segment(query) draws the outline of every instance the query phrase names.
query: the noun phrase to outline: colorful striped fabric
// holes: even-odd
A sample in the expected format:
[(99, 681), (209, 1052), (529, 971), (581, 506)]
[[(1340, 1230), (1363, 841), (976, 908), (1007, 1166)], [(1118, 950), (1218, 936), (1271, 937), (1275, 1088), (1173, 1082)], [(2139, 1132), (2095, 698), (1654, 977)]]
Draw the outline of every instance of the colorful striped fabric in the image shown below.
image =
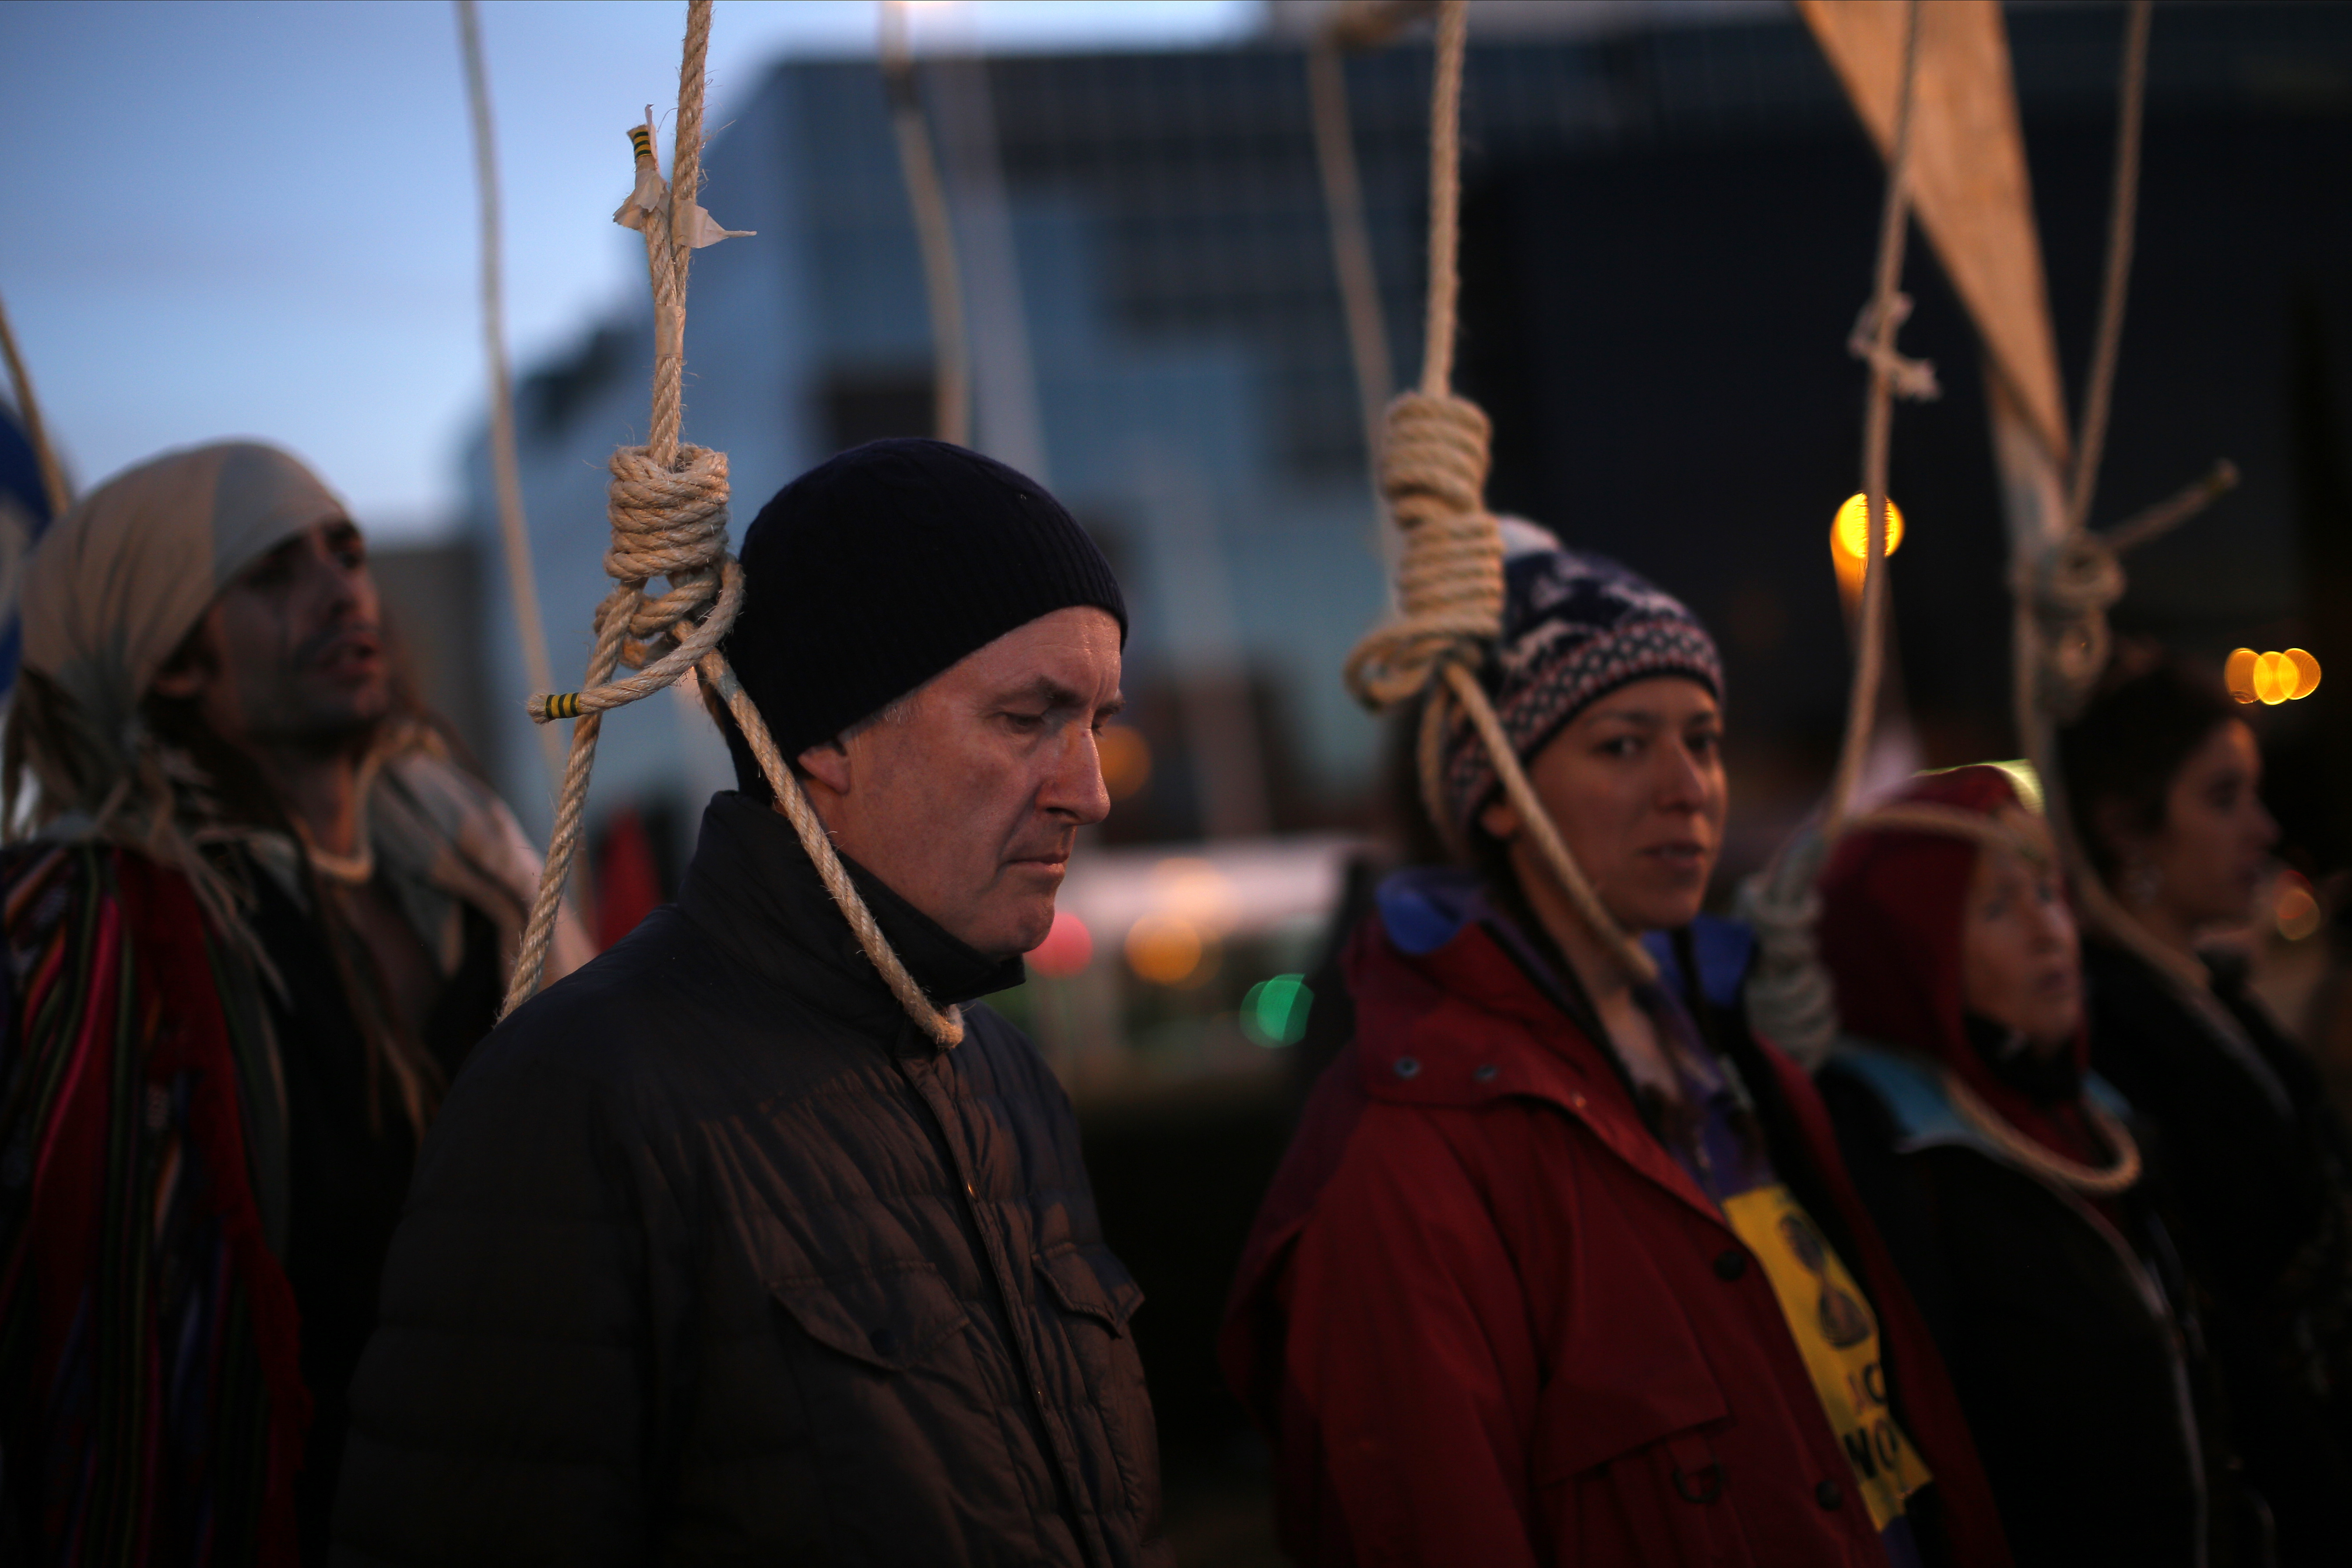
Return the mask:
[(187, 881), (134, 852), (110, 846), (33, 844), (0, 855), (0, 934), (6, 961), (0, 1019), (0, 1469), (10, 1493), (1, 1513), (21, 1539), (0, 1541), (0, 1558), (60, 1565), (295, 1563), (292, 1489), (307, 1413), (293, 1293), (263, 1234), (247, 1154), (248, 1120), (239, 1085), (272, 1083), (269, 1041), (231, 1020), (260, 1017), (258, 1007), (223, 1005), (224, 987), (254, 985), (248, 968), (213, 938)]

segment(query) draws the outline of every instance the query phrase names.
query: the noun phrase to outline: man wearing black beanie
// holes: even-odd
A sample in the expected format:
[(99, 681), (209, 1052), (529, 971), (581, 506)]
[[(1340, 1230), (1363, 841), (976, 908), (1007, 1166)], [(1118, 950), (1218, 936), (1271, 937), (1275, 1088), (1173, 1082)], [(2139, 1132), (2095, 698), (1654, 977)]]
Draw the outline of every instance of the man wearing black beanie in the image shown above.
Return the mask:
[(1068, 1102), (1028, 1039), (975, 999), (1021, 980), (1020, 955), (1043, 939), (1076, 828), (1108, 814), (1094, 737), (1117, 707), (1126, 608), (1107, 562), (1069, 514), (1034, 483), (986, 458), (936, 441), (888, 440), (845, 452), (792, 483), (744, 536), (745, 603), (723, 648), (889, 946), (934, 1010), (961, 1010), (956, 1045), (919, 1028), (861, 948), (722, 709), (741, 788), (713, 797), (679, 896), (600, 958), (522, 1006), (475, 1053), (427, 1142), (387, 1274), (382, 1328), (362, 1368), (336, 1527), (339, 1563), (1046, 1563), (1107, 1568), (1166, 1563), (1151, 1413), (1128, 1327), (1141, 1293), (1102, 1239)]

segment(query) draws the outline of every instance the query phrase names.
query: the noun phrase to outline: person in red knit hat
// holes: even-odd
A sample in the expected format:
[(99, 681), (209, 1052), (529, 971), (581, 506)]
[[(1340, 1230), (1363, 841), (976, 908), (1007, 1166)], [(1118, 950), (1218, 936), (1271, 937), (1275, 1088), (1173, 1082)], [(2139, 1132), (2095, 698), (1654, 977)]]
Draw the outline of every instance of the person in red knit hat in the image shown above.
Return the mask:
[(2264, 1560), (2214, 1420), (2195, 1308), (2121, 1097), (2090, 1071), (2080, 948), (2049, 830), (2003, 767), (1974, 766), (1921, 777), (1840, 841), (1822, 879), (1821, 955), (1833, 980), (1844, 1036), (1818, 1077), (1849, 1169), (1941, 1350), (1975, 1436), (2020, 1564), (2126, 1562), (2151, 1565)]

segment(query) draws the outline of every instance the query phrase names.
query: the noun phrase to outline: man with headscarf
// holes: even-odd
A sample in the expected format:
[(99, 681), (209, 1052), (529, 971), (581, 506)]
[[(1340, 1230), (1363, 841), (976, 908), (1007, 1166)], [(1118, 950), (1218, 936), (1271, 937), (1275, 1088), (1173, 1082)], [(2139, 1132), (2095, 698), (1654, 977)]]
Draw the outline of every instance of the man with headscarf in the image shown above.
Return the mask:
[[(824, 832), (803, 839), (771, 795), (770, 777), (730, 724), (740, 788), (711, 800), (678, 898), (579, 973), (516, 1010), (475, 1056), (429, 1140), (386, 1274), (383, 1322), (356, 1380), (352, 1451), (334, 1522), (338, 1563), (1033, 1564), (1124, 1568), (1166, 1563), (1152, 1417), (1129, 1324), (1142, 1293), (1103, 1241), (1068, 1100), (1031, 1041), (976, 999), (1022, 980), (1020, 955), (1044, 940), (1076, 831), (1108, 813), (1095, 735), (1118, 707), (1126, 609), (1103, 554), (1037, 484), (982, 456), (937, 441), (897, 439), (845, 452), (788, 485), (745, 533), (743, 607), (722, 647)], [(836, 854), (855, 897), (824, 881)], [(887, 946), (852, 934), (861, 913)]]
[[(277, 448), (236, 442), (171, 453), (111, 479), (53, 526), (26, 568), (23, 673), (5, 731), (5, 819), (31, 832), (0, 857), (9, 1001), (0, 1015), (0, 1553), (11, 1562), (288, 1562), (320, 1558), (341, 1446), (346, 1384), (373, 1324), (381, 1267), (425, 1124), (458, 1059), (490, 1026), (538, 866), (507, 808), (459, 766), (389, 668), (360, 531), (316, 476)], [(585, 956), (567, 931), (557, 967)]]

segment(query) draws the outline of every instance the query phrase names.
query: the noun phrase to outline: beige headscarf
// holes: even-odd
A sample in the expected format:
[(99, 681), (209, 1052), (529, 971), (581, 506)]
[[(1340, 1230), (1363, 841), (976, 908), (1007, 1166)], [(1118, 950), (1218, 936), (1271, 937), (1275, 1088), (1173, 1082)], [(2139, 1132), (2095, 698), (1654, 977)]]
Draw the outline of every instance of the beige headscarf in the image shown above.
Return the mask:
[[(133, 770), (140, 747), (139, 706), (157, 673), (225, 586), (253, 562), (289, 538), (347, 515), (345, 507), (305, 466), (281, 450), (257, 443), (236, 441), (172, 452), (121, 473), (92, 491), (48, 531), (28, 563), (22, 588), (23, 661), (71, 700), (74, 726), (97, 768), (71, 795), (83, 797), (92, 784), (105, 790)], [(104, 802), (75, 797), (55, 803), (65, 809), (95, 814)]]
[[(299, 460), (268, 445), (234, 441), (170, 453), (120, 474), (89, 494), (46, 534), (25, 570), (23, 677), (10, 710), (0, 806), (13, 827), (19, 776), (29, 769), (40, 790), (33, 819), (45, 838), (104, 840), (133, 848), (185, 874), (216, 927), (273, 984), (277, 971), (240, 915), (244, 895), (204, 851), (236, 843), (303, 907), (312, 896), (295, 837), (215, 813), (209, 782), (189, 756), (151, 731), (142, 706), (159, 673), (224, 588), (279, 543), (348, 515), (345, 506)], [(452, 763), (427, 725), (402, 719), (385, 726), (362, 764), (362, 862), (383, 858), (394, 890), (447, 977), (462, 959), (462, 902), (488, 915), (499, 935), (502, 964), (510, 964), (539, 872), (538, 858), (501, 801)], [(437, 1081), (419, 1046), (364, 1022), (405, 1113), (421, 1131)], [(277, 1121), (256, 1115), (256, 1159), (267, 1169), (282, 1169), (283, 1152), (268, 1130), (283, 1122), (281, 1104)], [(555, 963), (568, 970), (589, 954), (575, 920), (560, 930)]]

